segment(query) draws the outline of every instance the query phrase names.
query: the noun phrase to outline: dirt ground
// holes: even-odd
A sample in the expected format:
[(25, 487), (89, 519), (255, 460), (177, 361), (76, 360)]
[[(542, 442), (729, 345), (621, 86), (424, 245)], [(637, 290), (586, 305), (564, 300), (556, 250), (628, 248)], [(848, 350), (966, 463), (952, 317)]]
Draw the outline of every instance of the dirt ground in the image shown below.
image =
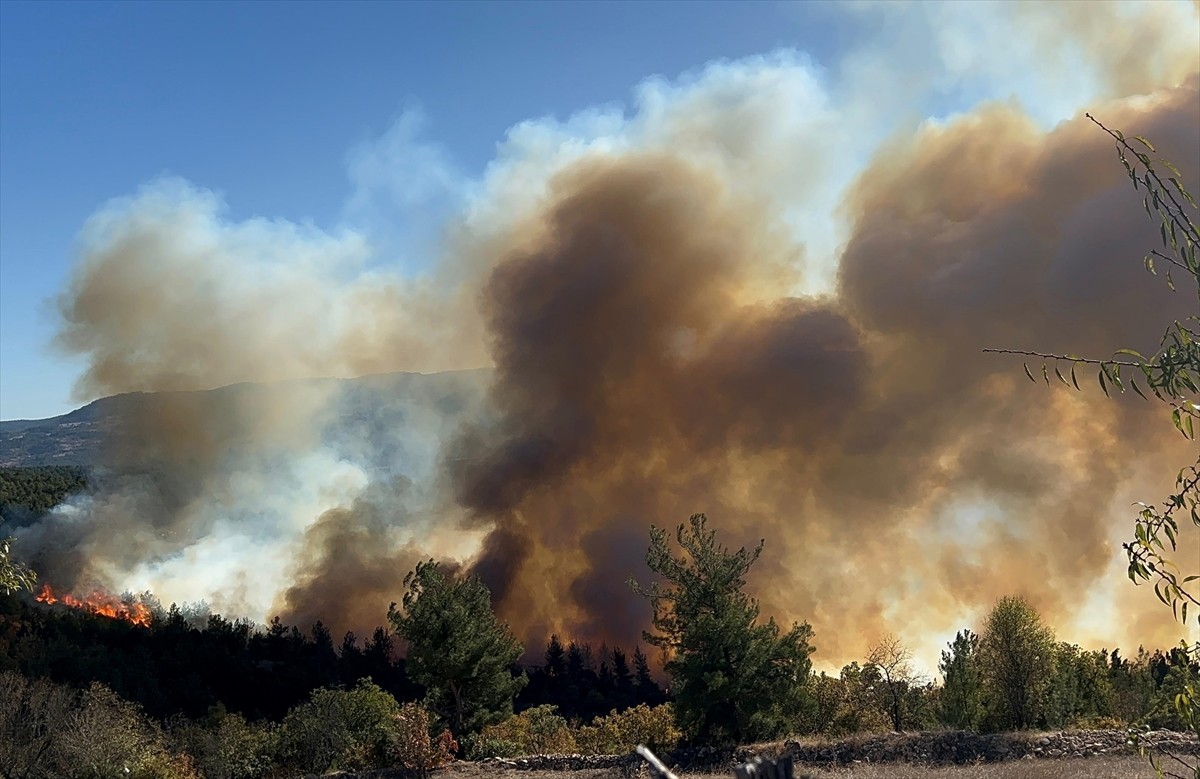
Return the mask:
[[(937, 768), (900, 764), (863, 765), (839, 769), (821, 769), (797, 766), (796, 779), (1152, 779), (1156, 774), (1144, 761), (1134, 757), (1096, 757), (1080, 759), (1058, 759), (1016, 760), (997, 763)], [(447, 779), (484, 779), (489, 776), (504, 779), (628, 779), (619, 770), (591, 770), (571, 772), (508, 770), (492, 765), (477, 765), (460, 763), (435, 775)], [(731, 779), (732, 773), (685, 773), (680, 774), (680, 779)]]

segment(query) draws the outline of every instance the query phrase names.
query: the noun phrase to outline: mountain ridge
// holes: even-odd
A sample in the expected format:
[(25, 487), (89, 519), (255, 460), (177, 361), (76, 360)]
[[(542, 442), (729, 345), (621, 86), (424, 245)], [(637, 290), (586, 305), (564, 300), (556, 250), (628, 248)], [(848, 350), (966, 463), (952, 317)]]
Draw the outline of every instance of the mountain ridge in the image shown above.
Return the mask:
[[(270, 382), (242, 382), (209, 389), (150, 392), (136, 391), (97, 398), (64, 414), (43, 419), (0, 420), (0, 467), (19, 467), (60, 465), (91, 467), (102, 464), (105, 443), (134, 413), (164, 399), (184, 397), (198, 402), (227, 403), (248, 395), (277, 393), (290, 388), (329, 385), (342, 392), (349, 402), (340, 404), (339, 415), (379, 415), (389, 408), (403, 416), (406, 407), (456, 412), (480, 398), (490, 369), (480, 368), (430, 373), (402, 372), (370, 374), (351, 378), (319, 377)], [(388, 420), (394, 422), (394, 412)]]

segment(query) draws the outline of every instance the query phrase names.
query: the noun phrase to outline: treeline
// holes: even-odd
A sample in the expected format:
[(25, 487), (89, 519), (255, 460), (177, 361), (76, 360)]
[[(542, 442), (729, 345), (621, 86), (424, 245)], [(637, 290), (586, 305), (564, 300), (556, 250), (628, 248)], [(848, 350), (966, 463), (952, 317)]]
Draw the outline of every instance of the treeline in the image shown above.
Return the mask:
[[(363, 643), (350, 633), (337, 643), (320, 622), (306, 632), (274, 622), (264, 628), (195, 610), (157, 608), (148, 628), (71, 608), (48, 608), (11, 595), (0, 600), (0, 769), (6, 777), (73, 777), (73, 764), (102, 766), (95, 775), (131, 775), (167, 779), (263, 779), (336, 769), (436, 766), (456, 756), (474, 758), (550, 752), (620, 753), (640, 742), (665, 750), (689, 741), (640, 647), (632, 653), (549, 638), (539, 664), (508, 669), (512, 679), (528, 679), (511, 701), (513, 714), (495, 710), (479, 727), (451, 735), (427, 701), (430, 691), (412, 680), (391, 629), (380, 627)], [(867, 731), (951, 728), (998, 730), (1017, 728), (1116, 727), (1139, 721), (1154, 727), (1182, 728), (1171, 700), (1200, 670), (1182, 650), (1139, 651), (1131, 657), (1057, 642), (1032, 609), (1018, 599), (1002, 599), (977, 634), (964, 629), (942, 654), (940, 685), (912, 668), (907, 649), (895, 638), (882, 639), (861, 662), (850, 663), (836, 676), (818, 673), (796, 681), (802, 703), (796, 717), (781, 726), (789, 734), (816, 733), (837, 737)]]
[[(337, 640), (320, 621), (305, 631), (274, 620), (262, 629), (247, 620), (229, 620), (200, 608), (161, 607), (149, 595), (136, 599), (149, 605), (154, 616), (149, 628), (67, 607), (47, 607), (16, 595), (0, 596), (0, 672), (11, 671), (30, 678), (43, 677), (81, 689), (97, 681), (157, 719), (205, 717), (215, 706), (252, 720), (279, 720), (317, 688), (351, 687), (366, 677), (399, 701), (417, 701), (426, 691), (410, 678), (393, 630), (381, 626), (363, 641), (351, 631)], [(630, 657), (620, 648), (593, 647), (550, 637), (542, 663), (528, 667), (512, 665), (511, 674), (529, 679), (514, 701), (517, 710), (551, 704), (572, 720), (589, 722), (598, 715), (644, 703), (653, 706), (665, 701), (667, 696), (651, 674), (649, 661), (639, 646)]]
[[(1088, 651), (1059, 640), (1034, 609), (1019, 597), (1001, 597), (981, 624), (960, 632), (941, 655), (939, 683), (920, 674), (902, 641), (886, 635), (836, 677), (812, 671), (813, 631), (808, 624), (781, 625), (761, 618), (757, 601), (745, 592), (746, 576), (763, 548), (727, 550), (701, 514), (669, 535), (652, 527), (646, 563), (658, 579), (646, 585), (629, 583), (654, 606), (648, 642), (660, 651), (669, 691), (658, 686), (645, 653), (548, 638), (539, 662), (527, 668), (517, 662), (527, 652), (495, 613), (485, 584), (430, 560), (406, 575), (401, 601), (364, 643), (351, 632), (337, 641), (320, 622), (305, 630), (276, 621), (262, 628), (195, 609), (163, 608), (148, 595), (136, 599), (152, 612), (146, 626), (70, 608), (35, 603), (29, 594), (0, 599), (0, 775), (32, 779), (83, 776), (70, 768), (82, 755), (140, 776), (168, 779), (263, 779), (339, 769), (436, 766), (454, 755), (475, 758), (546, 751), (625, 752), (640, 740), (659, 746), (745, 744), (801, 734), (845, 735), (862, 731), (946, 727), (984, 731), (1142, 725), (1183, 729), (1174, 698), (1200, 678), (1200, 666), (1186, 649), (1148, 652)], [(15, 770), (34, 735), (45, 759), (31, 764), (64, 768)], [(125, 776), (119, 770), (95, 770), (87, 776)], [(99, 737), (104, 721), (116, 736)]]
[(72, 494), (82, 491), (87, 487), (87, 473), (84, 468), (72, 466), (40, 466), (36, 467), (10, 467), (0, 468), (0, 525), (18, 527), (26, 524), (59, 504)]

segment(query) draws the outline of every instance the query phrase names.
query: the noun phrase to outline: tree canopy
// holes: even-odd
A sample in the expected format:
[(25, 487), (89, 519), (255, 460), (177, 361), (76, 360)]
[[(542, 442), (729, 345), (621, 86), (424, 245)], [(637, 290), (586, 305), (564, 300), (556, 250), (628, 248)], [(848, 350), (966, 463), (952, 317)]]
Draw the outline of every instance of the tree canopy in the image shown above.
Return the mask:
[(986, 618), (979, 646), (982, 689), (988, 704), (988, 714), (994, 729), (1027, 729), (1038, 725), (1043, 717), (1054, 666), (1055, 637), (1034, 609), (1022, 597), (1002, 597)]
[(413, 679), (426, 688), (428, 706), (443, 717), (455, 737), (499, 721), (512, 714), (514, 697), (526, 683), (525, 674), (514, 675), (511, 669), (523, 652), (523, 646), (494, 614), (489, 589), (476, 577), (456, 577), (448, 575), (438, 563), (431, 560), (420, 564), (403, 580), (406, 589), (400, 610), (394, 602), (389, 610), (389, 619), (408, 646), (408, 671)]
[(775, 737), (787, 731), (812, 703), (806, 687), (811, 668), (811, 626), (796, 623), (785, 633), (772, 619), (760, 624), (758, 602), (743, 592), (746, 574), (762, 552), (762, 545), (732, 552), (717, 543), (715, 530), (708, 530), (706, 516), (697, 514), (676, 528), (675, 541), (684, 553), (677, 558), (671, 551), (665, 530), (652, 527), (646, 561), (653, 572), (662, 578), (646, 588), (631, 580), (632, 587), (652, 601), (654, 633), (644, 633), (645, 640), (665, 651), (678, 723), (688, 740), (707, 743), (743, 743)]

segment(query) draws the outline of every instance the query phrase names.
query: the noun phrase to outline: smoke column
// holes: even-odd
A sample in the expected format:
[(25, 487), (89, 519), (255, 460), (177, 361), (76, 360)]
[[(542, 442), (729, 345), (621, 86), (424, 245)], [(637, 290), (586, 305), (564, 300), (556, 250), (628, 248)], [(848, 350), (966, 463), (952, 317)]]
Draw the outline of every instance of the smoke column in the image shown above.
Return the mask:
[[(676, 80), (650, 79), (638, 88), (634, 112), (606, 109), (515, 126), (447, 229), (440, 261), (416, 277), (388, 269), (369, 225), (329, 232), (261, 220), (230, 224), (215, 197), (183, 183), (159, 183), (100, 212), (84, 230), (77, 276), (61, 299), (63, 348), (89, 359), (79, 396), (175, 389), (131, 410), (131, 423), (113, 436), (108, 472), (95, 492), (49, 515), (18, 539), (56, 585), (91, 581), (112, 589), (152, 587), (167, 598), (206, 598), (223, 608), (365, 631), (379, 623), (412, 563), (429, 555), (466, 564), (492, 587), (500, 611), (534, 652), (549, 632), (630, 645), (647, 625), (648, 612), (623, 583), (645, 571), (646, 530), (704, 511), (731, 545), (768, 541), (750, 584), (770, 615), (813, 622), (822, 661), (851, 660), (884, 631), (898, 633), (925, 654), (1004, 594), (1026, 594), (1073, 641), (1126, 645), (1179, 638), (1151, 595), (1122, 583), (1119, 543), (1129, 531), (1132, 501), (1162, 497), (1192, 453), (1155, 403), (1029, 385), (1016, 361), (980, 353), (987, 346), (1106, 355), (1123, 345), (1151, 350), (1169, 319), (1189, 314), (1188, 300), (1142, 270), (1140, 259), (1158, 240), (1106, 136), (1080, 116), (1084, 107), (1125, 132), (1145, 134), (1200, 187), (1200, 56), (1195, 8), (1184, 3), (1104, 7), (993, 5), (963, 17), (965, 5), (859, 8), (867, 38), (828, 75), (794, 51), (714, 64)], [(482, 370), (346, 384), (307, 377), (471, 368)], [(977, 107), (962, 115), (938, 113), (938, 102), (967, 95)], [(249, 381), (272, 383), (199, 394), (184, 392)]]

